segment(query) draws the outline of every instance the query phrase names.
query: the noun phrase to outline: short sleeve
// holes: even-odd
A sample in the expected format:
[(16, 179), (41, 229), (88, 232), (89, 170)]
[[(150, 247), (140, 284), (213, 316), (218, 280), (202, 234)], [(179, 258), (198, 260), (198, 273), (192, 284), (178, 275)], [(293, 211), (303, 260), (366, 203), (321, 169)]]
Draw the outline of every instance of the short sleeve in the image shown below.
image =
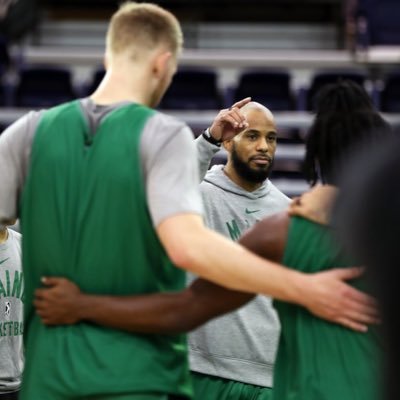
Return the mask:
[(158, 112), (149, 120), (144, 129), (141, 144), (142, 165), (144, 176), (148, 205), (154, 227), (158, 225), (167, 218), (179, 214), (203, 214), (203, 209), (199, 186), (199, 173), (197, 153), (192, 132), (184, 123)]
[(42, 112), (30, 112), (18, 120), (4, 131), (0, 137), (0, 220), (5, 219), (13, 219), (18, 217), (18, 200), (24, 184), (28, 168), (33, 137)]

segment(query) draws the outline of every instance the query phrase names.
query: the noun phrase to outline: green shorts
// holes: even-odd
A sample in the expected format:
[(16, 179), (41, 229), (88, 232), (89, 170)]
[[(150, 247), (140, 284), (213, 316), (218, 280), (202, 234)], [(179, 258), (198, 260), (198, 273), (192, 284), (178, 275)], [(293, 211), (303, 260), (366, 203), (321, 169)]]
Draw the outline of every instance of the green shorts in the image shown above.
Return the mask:
[(191, 372), (194, 391), (194, 396), (193, 400), (272, 400), (272, 389), (239, 382), (212, 376), (193, 372)]

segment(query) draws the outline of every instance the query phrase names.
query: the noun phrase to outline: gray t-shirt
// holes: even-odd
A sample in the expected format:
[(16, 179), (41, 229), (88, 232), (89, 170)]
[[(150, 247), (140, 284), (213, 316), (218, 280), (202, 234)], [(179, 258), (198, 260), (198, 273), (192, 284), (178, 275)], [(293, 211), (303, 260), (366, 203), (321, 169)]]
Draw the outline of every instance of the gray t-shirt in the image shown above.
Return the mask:
[(22, 338), (23, 330), (23, 300), (24, 290), (21, 267), (21, 235), (10, 229), (6, 242), (0, 244), (0, 394), (11, 392), (18, 390), (20, 386), (24, 359), (23, 356), (23, 342)]
[[(172, 117), (157, 112), (146, 122), (141, 139), (140, 148), (143, 176), (145, 184), (149, 209), (154, 226), (158, 226), (164, 219), (178, 214), (191, 213), (202, 215), (203, 211), (201, 198), (198, 186), (198, 166), (196, 162), (196, 151), (191, 130), (182, 122)], [(28, 172), (32, 142), (40, 119), (43, 112), (30, 112), (8, 128), (0, 137), (0, 188), (0, 218), (18, 218), (18, 201)], [(101, 106), (94, 104), (90, 98), (81, 99), (82, 109), (93, 132), (99, 124), (104, 116), (114, 109), (130, 103), (123, 102), (107, 106)]]

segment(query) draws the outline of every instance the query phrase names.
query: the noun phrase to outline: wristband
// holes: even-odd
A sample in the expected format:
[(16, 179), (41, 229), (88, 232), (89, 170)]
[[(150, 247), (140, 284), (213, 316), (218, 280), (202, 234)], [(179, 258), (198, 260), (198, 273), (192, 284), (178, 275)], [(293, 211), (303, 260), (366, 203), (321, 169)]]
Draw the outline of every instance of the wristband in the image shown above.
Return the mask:
[(215, 139), (211, 134), (210, 129), (211, 128), (207, 128), (202, 134), (203, 138), (210, 143), (219, 147), (221, 146), (222, 142), (223, 141)]

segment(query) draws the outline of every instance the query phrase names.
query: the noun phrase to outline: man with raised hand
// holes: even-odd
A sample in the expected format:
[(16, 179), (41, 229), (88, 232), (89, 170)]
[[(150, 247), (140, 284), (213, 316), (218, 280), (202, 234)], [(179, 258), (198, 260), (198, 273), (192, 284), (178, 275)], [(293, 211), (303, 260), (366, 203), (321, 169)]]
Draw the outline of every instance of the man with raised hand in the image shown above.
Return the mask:
[[(235, 241), (247, 230), (264, 217), (284, 210), (288, 207), (290, 200), (272, 184), (268, 177), (272, 167), (277, 145), (277, 130), (273, 115), (266, 107), (247, 98), (234, 104), (231, 108), (221, 110), (212, 124), (196, 141), (200, 162), (201, 174), (208, 165), (211, 157), (223, 145), (228, 154), (227, 165), (214, 165), (205, 175), (200, 187), (205, 209), (205, 224), (210, 228)], [(195, 399), (217, 400), (226, 398), (243, 400), (256, 398), (262, 400), (270, 399), (273, 377), (273, 369), (280, 328), (276, 313), (272, 308), (271, 299), (265, 296), (257, 296), (252, 302), (236, 311), (203, 325), (189, 335), (190, 364), (195, 390)]]

